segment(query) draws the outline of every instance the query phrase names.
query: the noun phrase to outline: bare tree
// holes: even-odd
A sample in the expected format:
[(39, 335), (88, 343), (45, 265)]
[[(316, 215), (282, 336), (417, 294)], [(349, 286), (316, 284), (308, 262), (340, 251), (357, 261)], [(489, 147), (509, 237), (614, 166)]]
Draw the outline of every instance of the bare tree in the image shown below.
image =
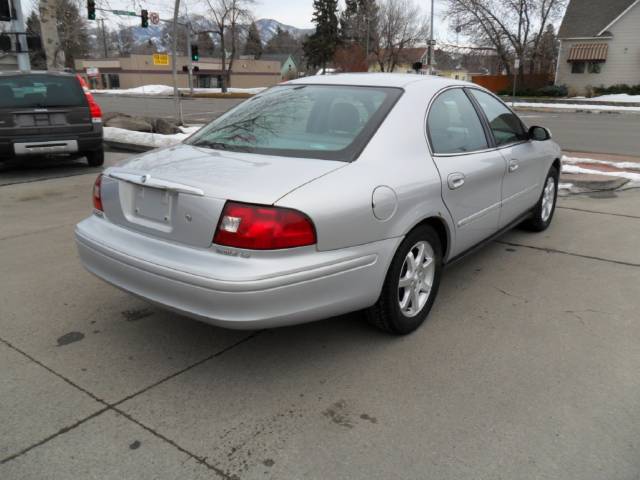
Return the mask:
[[(250, 23), (252, 16), (250, 8), (255, 2), (255, 0), (207, 0), (212, 18), (216, 28), (220, 39), (221, 59), (222, 64), (223, 80), (222, 90), (226, 92), (227, 88), (230, 84), (230, 76), (233, 66), (234, 59), (237, 57), (239, 34), (244, 25)], [(227, 48), (229, 48), (229, 60), (227, 63)]]
[(449, 0), (449, 14), (459, 19), (458, 27), (476, 43), (480, 45), (492, 45), (504, 64), (508, 74), (511, 74), (511, 64), (514, 57), (520, 59), (519, 75), (523, 78), (525, 62), (529, 62), (529, 72), (533, 71), (536, 58), (539, 54), (539, 44), (547, 27), (563, 10), (566, 0)]
[(377, 24), (379, 30), (376, 36), (377, 41), (372, 50), (381, 71), (393, 72), (399, 62), (402, 52), (406, 49), (425, 42), (429, 35), (429, 27), (427, 19), (416, 2), (412, 0), (385, 0), (379, 3), (379, 10)]

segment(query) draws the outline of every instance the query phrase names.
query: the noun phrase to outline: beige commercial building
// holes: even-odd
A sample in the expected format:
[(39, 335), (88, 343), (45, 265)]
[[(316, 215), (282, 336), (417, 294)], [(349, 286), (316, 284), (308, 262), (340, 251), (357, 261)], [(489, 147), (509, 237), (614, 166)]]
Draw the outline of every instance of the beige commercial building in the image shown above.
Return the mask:
[[(76, 59), (75, 64), (76, 70), (87, 78), (87, 70), (98, 69), (98, 75), (91, 77), (92, 87), (97, 88), (118, 88), (125, 89), (148, 85), (173, 85), (170, 57), (149, 55), (140, 55), (136, 54), (125, 57), (102, 59)], [(275, 85), (281, 81), (281, 69), (280, 62), (276, 61), (237, 59), (233, 63), (230, 77), (231, 81), (231, 87), (242, 88), (265, 87)], [(220, 87), (222, 79), (222, 66), (220, 58), (200, 58), (199, 62), (193, 62), (194, 72), (194, 87), (205, 88)], [(178, 87), (188, 87), (188, 74), (182, 69), (188, 65), (188, 59), (185, 55), (177, 57)]]

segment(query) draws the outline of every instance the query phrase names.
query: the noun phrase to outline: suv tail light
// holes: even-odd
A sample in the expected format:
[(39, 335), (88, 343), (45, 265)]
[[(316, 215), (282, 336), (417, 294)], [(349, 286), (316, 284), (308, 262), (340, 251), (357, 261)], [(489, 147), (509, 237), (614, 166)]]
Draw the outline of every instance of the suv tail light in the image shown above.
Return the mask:
[(101, 190), (102, 174), (99, 174), (96, 179), (94, 183), (92, 196), (93, 202), (93, 207), (95, 212), (103, 213), (103, 207), (101, 197)]
[(92, 121), (93, 122), (102, 122), (102, 114), (100, 106), (98, 105), (90, 91), (86, 82), (82, 76), (76, 75), (77, 78), (85, 94), (88, 104)]
[(310, 219), (304, 214), (295, 210), (277, 207), (227, 202), (224, 208), (213, 241), (217, 244), (232, 247), (259, 250), (268, 250), (290, 248), (316, 244), (316, 236), (315, 229)]

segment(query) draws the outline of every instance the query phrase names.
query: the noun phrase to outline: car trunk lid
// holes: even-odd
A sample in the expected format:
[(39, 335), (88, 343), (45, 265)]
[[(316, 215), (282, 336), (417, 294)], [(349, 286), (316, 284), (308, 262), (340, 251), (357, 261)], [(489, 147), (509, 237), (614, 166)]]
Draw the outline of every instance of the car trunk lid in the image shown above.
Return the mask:
[(207, 247), (211, 244), (220, 215), (226, 201), (231, 200), (247, 203), (270, 205), (294, 189), (332, 171), (345, 166), (345, 162), (260, 155), (235, 152), (224, 152), (181, 144), (167, 149), (151, 152), (106, 171), (102, 186), (102, 198), (105, 216), (111, 221), (125, 227), (178, 242), (200, 247)]

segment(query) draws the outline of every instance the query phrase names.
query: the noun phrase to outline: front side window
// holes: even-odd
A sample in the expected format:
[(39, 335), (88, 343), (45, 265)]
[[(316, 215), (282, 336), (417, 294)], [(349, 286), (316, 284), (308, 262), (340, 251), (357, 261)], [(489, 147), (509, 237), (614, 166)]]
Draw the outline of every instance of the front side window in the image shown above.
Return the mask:
[(581, 74), (585, 73), (585, 70), (586, 66), (585, 62), (572, 62), (571, 73), (576, 74)]
[(480, 120), (470, 100), (462, 89), (450, 89), (439, 95), (433, 103), (430, 110), (427, 122), (428, 133), (434, 154), (450, 154), (470, 152), (481, 150), (488, 148), (487, 140)]
[(403, 90), (395, 88), (318, 85), (283, 85), (271, 89), (247, 101), (220, 117), (191, 138), (187, 143), (196, 146), (223, 150), (242, 151), (261, 154), (348, 161), (352, 161), (366, 144), (401, 94)]
[(473, 89), (471, 92), (480, 105), (486, 116), (496, 142), (497, 146), (500, 146), (521, 141), (527, 140), (528, 136), (519, 118), (500, 101), (494, 97), (482, 91)]

